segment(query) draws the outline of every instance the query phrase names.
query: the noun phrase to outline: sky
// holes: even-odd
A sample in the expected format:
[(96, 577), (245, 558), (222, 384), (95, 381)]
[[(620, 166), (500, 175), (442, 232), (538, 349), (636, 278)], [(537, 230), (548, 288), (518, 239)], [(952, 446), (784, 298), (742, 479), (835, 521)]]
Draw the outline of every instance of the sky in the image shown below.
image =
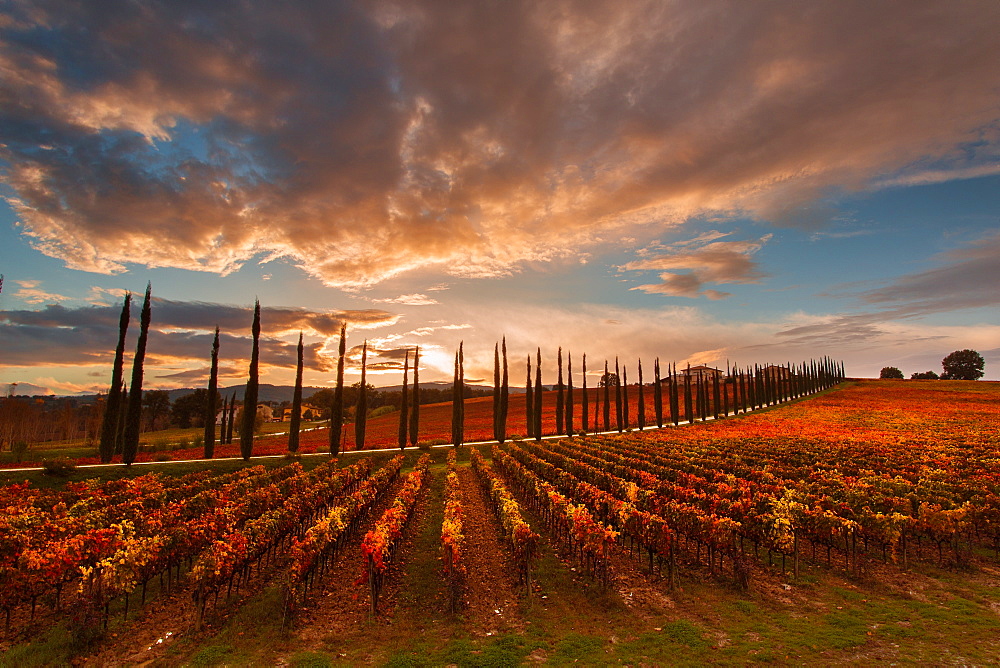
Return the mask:
[(151, 283), (153, 299), (144, 388), (198, 387), (206, 384), (213, 331), (221, 327), (221, 384), (246, 382), (254, 299), (262, 304), (261, 383), (293, 384), (298, 334), (305, 335), (305, 384), (334, 384), (340, 323), (348, 327), (348, 382), (357, 381), (361, 344), (367, 339), (373, 384), (398, 385), (405, 351), (421, 346), (421, 381), (451, 379), (455, 349), (464, 341), (466, 381), (491, 383), (494, 344), (505, 335), (515, 384), (523, 384), (524, 358), (541, 347), (545, 382), (554, 382), (557, 347), (572, 355), (577, 385), (583, 353), (593, 382), (605, 359), (621, 358), (634, 381), (640, 357), (648, 380), (654, 360), (721, 367), (830, 357), (844, 361), (848, 376), (875, 377), (885, 365), (910, 373), (935, 370), (952, 350), (975, 348), (986, 360), (986, 379), (1000, 380), (1000, 4), (994, 0), (886, 2), (639, 0), (456, 2), (442, 0), (246, 2), (5, 0), (0, 8), (0, 389), (17, 394), (107, 392), (124, 292), (134, 295), (128, 350), (134, 350), (142, 294)]

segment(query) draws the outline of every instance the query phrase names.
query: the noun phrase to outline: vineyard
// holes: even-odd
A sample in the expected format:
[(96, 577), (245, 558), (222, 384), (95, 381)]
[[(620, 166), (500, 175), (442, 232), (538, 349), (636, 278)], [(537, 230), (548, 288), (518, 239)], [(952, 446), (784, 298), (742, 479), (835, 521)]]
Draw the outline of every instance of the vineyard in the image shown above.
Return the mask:
[[(689, 426), (544, 440), (515, 438), (489, 445), (379, 453), (356, 452), (222, 473), (209, 468), (182, 476), (153, 473), (124, 479), (69, 482), (53, 490), (22, 483), (0, 488), (0, 606), (4, 611), (3, 665), (65, 663), (76, 655), (95, 665), (137, 664), (442, 665), (508, 665), (522, 663), (865, 663), (894, 661), (988, 663), (1000, 653), (1000, 389), (992, 382), (879, 382), (843, 383), (829, 392), (762, 410), (723, 418), (740, 405), (739, 393), (713, 395), (707, 387), (687, 410), (681, 393), (676, 412), (693, 416)], [(651, 411), (641, 419), (673, 423), (669, 391), (663, 416)], [(469, 402), (469, 427), (486, 430)], [(760, 395), (763, 405), (778, 404), (778, 395)]]

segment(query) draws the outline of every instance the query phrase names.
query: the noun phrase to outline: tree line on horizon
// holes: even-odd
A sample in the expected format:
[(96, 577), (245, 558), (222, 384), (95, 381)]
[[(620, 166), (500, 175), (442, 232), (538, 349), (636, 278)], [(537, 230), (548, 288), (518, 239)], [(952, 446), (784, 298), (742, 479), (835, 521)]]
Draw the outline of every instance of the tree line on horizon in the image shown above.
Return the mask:
[[(962, 349), (951, 353), (942, 360), (942, 371), (940, 375), (932, 370), (924, 372), (911, 373), (910, 380), (979, 380), (984, 374), (985, 361), (981, 354), (974, 350), (968, 349)], [(879, 379), (905, 379), (904, 373), (896, 366), (887, 366), (880, 370)]]
[[(778, 403), (826, 388), (844, 378), (843, 364), (828, 357), (801, 363), (728, 369), (724, 378), (719, 370), (696, 376), (672, 363), (663, 377), (659, 358), (654, 359), (651, 399), (656, 426), (709, 419)], [(607, 359), (590, 410), (591, 394), (587, 385), (587, 355), (581, 357), (582, 377), (578, 419), (572, 353), (559, 347), (556, 354), (557, 380), (550, 391), (543, 384), (541, 347), (526, 359), (525, 404), (527, 438), (543, 438), (543, 392), (556, 391), (555, 432), (570, 435), (647, 428), (647, 391), (640, 358), (636, 367), (638, 381), (632, 386), (639, 397), (635, 421), (630, 416), (628, 365), (615, 358), (613, 372)], [(119, 336), (99, 446), (101, 461), (108, 464), (119, 452), (125, 465), (132, 465), (138, 452), (139, 418), (143, 403), (142, 380), (146, 342), (151, 316), (151, 284), (147, 287), (140, 318), (140, 332), (132, 368), (131, 385), (124, 384), (124, 346), (130, 318), (131, 293), (125, 294), (119, 325)], [(218, 396), (219, 329), (217, 325), (212, 345), (208, 387), (203, 398), (204, 458), (213, 458), (220, 403), (222, 417), (217, 436), (220, 444), (232, 443), (235, 434), (239, 436), (241, 457), (250, 460), (258, 419), (260, 304), (256, 299), (251, 329), (252, 348), (241, 410), (237, 413), (236, 391), (227, 398)], [(405, 353), (399, 410), (398, 446), (417, 446), (422, 389), (419, 383), (420, 348), (414, 347), (412, 367), (409, 349)], [(347, 325), (341, 322), (336, 386), (324, 396), (329, 410), (328, 450), (333, 457), (340, 453), (347, 410), (344, 383)], [(493, 440), (506, 441), (509, 412), (509, 365), (505, 336), (494, 348)], [(465, 424), (464, 403), (470, 393), (464, 377), (464, 342), (460, 342), (454, 358), (451, 442), (458, 446), (464, 442)], [(363, 341), (361, 357), (361, 379), (353, 393), (355, 447), (363, 450), (366, 437), (369, 399), (375, 389), (366, 382), (368, 341)], [(302, 405), (303, 337), (300, 331), (288, 446), (290, 452), (298, 452)]]

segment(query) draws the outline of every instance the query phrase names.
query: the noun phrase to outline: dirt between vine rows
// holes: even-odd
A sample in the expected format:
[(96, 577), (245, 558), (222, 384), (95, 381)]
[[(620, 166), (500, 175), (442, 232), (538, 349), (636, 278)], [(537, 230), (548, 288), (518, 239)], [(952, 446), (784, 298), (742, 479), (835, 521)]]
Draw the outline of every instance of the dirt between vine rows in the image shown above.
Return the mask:
[[(364, 535), (373, 528), (380, 517), (392, 504), (402, 484), (403, 476), (375, 506), (356, 534), (350, 538), (322, 577), (318, 577), (304, 605), (300, 606), (295, 619), (295, 637), (305, 645), (304, 650), (323, 650), (325, 638), (359, 626), (368, 619), (370, 607), (364, 557), (361, 546)], [(390, 610), (394, 602), (398, 567), (405, 561), (412, 543), (413, 528), (427, 504), (428, 495), (424, 489), (417, 501), (413, 517), (404, 532), (403, 540), (394, 557), (395, 565), (391, 567), (380, 597), (380, 611)]]
[(463, 496), (463, 532), (465, 536), (465, 547), (464, 558), (468, 572), (466, 583), (465, 608), (462, 612), (475, 630), (482, 634), (495, 633), (501, 628), (520, 627), (522, 622), (518, 609), (518, 594), (513, 576), (516, 571), (507, 546), (501, 540), (501, 531), (499, 523), (491, 509), (491, 504), (474, 472), (467, 465), (457, 468)]
[[(445, 580), (441, 574), (440, 541), (443, 475), (439, 472), (417, 502), (413, 517), (404, 532), (385, 581), (376, 616), (371, 619), (366, 581), (357, 582), (363, 574), (360, 538), (352, 540), (339, 556), (328, 577), (315, 589), (307, 608), (298, 616), (296, 637), (304, 650), (330, 651), (329, 639), (343, 637), (371, 622), (387, 625), (446, 618), (449, 614)], [(461, 466), (458, 473), (463, 493), (463, 532), (465, 539), (463, 558), (468, 571), (462, 608), (458, 612), (466, 628), (476, 635), (493, 635), (502, 630), (522, 627), (509, 552), (501, 541), (498, 523), (491, 511), (478, 481), (468, 467)], [(408, 591), (410, 574), (416, 577), (438, 577), (439, 581), (432, 591), (423, 591), (412, 601)]]

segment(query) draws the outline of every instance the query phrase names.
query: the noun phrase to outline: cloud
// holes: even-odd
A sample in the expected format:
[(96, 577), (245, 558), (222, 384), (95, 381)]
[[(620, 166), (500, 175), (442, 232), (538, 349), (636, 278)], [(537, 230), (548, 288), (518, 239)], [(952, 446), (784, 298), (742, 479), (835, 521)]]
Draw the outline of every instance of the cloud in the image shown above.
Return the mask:
[(897, 316), (930, 314), (968, 308), (992, 307), (1000, 304), (1000, 291), (996, 287), (1000, 282), (1000, 230), (980, 239), (965, 247), (942, 254), (936, 258), (947, 262), (943, 266), (900, 277), (887, 286), (862, 293), (860, 297), (865, 303), (882, 307), (893, 307)]
[(402, 305), (419, 306), (438, 304), (439, 303), (436, 299), (430, 298), (423, 294), (416, 293), (412, 294), (401, 295), (395, 298), (376, 299), (372, 300), (377, 303), (398, 304)]
[(15, 292), (13, 296), (20, 299), (26, 303), (31, 304), (55, 303), (72, 299), (63, 295), (47, 292), (38, 288), (40, 281), (34, 280), (15, 281), (22, 287)]
[[(90, 305), (71, 308), (60, 305), (49, 305), (37, 311), (5, 311), (0, 314), (0, 337), (4, 342), (3, 367), (30, 367), (104, 365), (110, 368), (117, 339), (120, 304)], [(251, 348), (252, 307), (184, 301), (153, 299), (152, 319), (147, 347), (147, 363), (151, 377), (156, 377), (156, 367), (175, 368), (179, 365), (198, 367), (179, 371), (179, 376), (163, 375), (165, 379), (183, 380), (185, 373), (206, 373), (216, 324), (220, 327), (220, 360), (230, 362), (222, 367), (225, 374), (245, 367)], [(293, 369), (297, 363), (296, 340), (287, 341), (280, 337), (302, 331), (321, 340), (307, 341), (304, 347), (304, 363), (308, 369), (328, 372), (335, 364), (341, 322), (348, 322), (348, 331), (377, 328), (395, 323), (399, 316), (376, 309), (313, 311), (307, 309), (263, 307), (261, 311), (262, 333), (260, 344), (262, 366)], [(126, 350), (130, 355), (135, 346), (141, 300), (134, 300)]]
[(755, 241), (715, 241), (720, 235), (711, 233), (694, 239), (674, 244), (668, 253), (627, 263), (620, 268), (627, 271), (668, 270), (687, 270), (687, 273), (664, 272), (659, 274), (662, 283), (641, 285), (631, 288), (649, 293), (696, 298), (702, 296), (715, 300), (727, 298), (732, 294), (712, 289), (702, 290), (705, 283), (729, 284), (759, 283), (766, 275), (751, 258), (772, 236), (766, 235)]
[[(304, 2), (291, 5), (220, 0), (195, 12), (188, 3), (40, 1), (6, 5), (0, 18), (0, 162), (23, 233), (36, 248), (76, 269), (114, 274), (136, 264), (230, 274), (250, 261), (286, 260), (329, 285), (363, 287), (418, 268), (455, 276), (506, 276), (527, 263), (586, 257), (586, 251), (604, 248), (600, 239), (633, 236), (640, 225), (668, 229), (695, 215), (754, 218), (783, 225), (816, 226), (833, 215), (830, 193), (994, 172), (998, 151), (995, 78), (1000, 9), (996, 2), (924, 3), (905, 12), (886, 3), (704, 2), (613, 1), (502, 4)], [(665, 290), (691, 291), (666, 279)]]

